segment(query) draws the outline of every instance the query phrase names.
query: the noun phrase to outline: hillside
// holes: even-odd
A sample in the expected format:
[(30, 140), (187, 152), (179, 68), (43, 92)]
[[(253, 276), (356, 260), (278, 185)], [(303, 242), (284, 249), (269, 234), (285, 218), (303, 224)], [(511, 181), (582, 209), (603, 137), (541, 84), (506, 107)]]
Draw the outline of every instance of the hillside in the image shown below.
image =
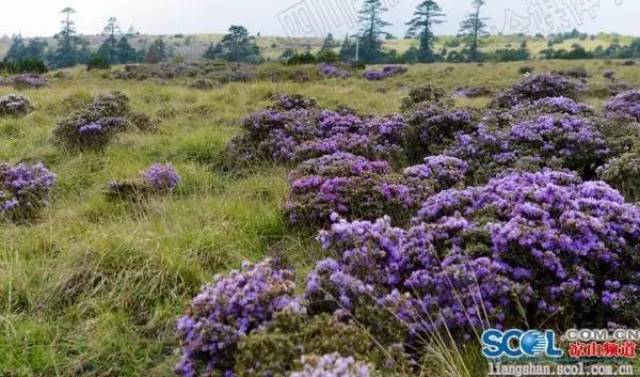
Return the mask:
[[(178, 35), (137, 35), (132, 37), (131, 44), (137, 49), (147, 45), (157, 38), (162, 37), (176, 56), (180, 56), (188, 60), (198, 60), (211, 43), (216, 43), (222, 38), (222, 34), (209, 34), (187, 35), (176, 34)], [(314, 51), (320, 49), (323, 40), (319, 38), (293, 38), (270, 36), (262, 36), (257, 38), (258, 44), (262, 51), (264, 57), (268, 59), (277, 59), (288, 48), (303, 50), (308, 46)], [(533, 57), (538, 57), (541, 51), (548, 47), (549, 38), (514, 35), (505, 36), (501, 35), (494, 35), (481, 39), (481, 49), (487, 53), (503, 48), (516, 48), (525, 40)], [(568, 49), (577, 42), (590, 52), (599, 46), (606, 47), (615, 41), (621, 45), (628, 45), (634, 37), (602, 33), (584, 40), (576, 38), (565, 40), (561, 43), (553, 45), (555, 49)], [(417, 40), (395, 39), (385, 41), (384, 45), (387, 50), (395, 50), (401, 54), (416, 44)], [(456, 36), (439, 36), (436, 42), (436, 52), (446, 47), (450, 51), (459, 50), (461, 47), (452, 47), (452, 41), (456, 40)], [(11, 37), (3, 36), (0, 40), (0, 59), (5, 55), (11, 43)], [(96, 50), (105, 38), (99, 35), (87, 35), (91, 48)], [(45, 38), (51, 46), (55, 44), (54, 38)], [(337, 41), (341, 42), (343, 37), (336, 36)]]

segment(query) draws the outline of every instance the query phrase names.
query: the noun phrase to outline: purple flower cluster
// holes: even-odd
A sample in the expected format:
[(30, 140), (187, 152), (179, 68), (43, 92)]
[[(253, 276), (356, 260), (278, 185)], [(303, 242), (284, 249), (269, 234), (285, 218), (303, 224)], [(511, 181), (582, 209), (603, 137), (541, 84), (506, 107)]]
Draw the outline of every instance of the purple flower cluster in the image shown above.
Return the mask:
[(56, 179), (56, 175), (48, 170), (43, 164), (39, 163), (31, 166), (23, 163), (16, 165), (0, 164), (0, 216), (16, 220), (27, 220), (37, 216), (39, 210), (46, 206), (49, 194), (55, 183)]
[(576, 98), (578, 94), (578, 87), (572, 82), (564, 76), (549, 74), (544, 74), (527, 77), (507, 91), (499, 94), (494, 103), (497, 107), (504, 108), (510, 108), (519, 104), (532, 102), (547, 97), (558, 97), (562, 96), (572, 98)]
[(114, 137), (118, 133), (126, 129), (127, 123), (125, 117), (129, 112), (128, 98), (123, 94), (119, 92), (112, 92), (97, 96), (91, 104), (85, 108), (60, 121), (53, 132), (53, 142), (60, 146), (71, 149), (97, 149), (105, 147)]
[(180, 318), (177, 323), (177, 331), (182, 347), (182, 357), (176, 368), (178, 374), (185, 377), (210, 376), (216, 372), (229, 376), (233, 376), (234, 352), (240, 339), (272, 319), (275, 313), (285, 310), (301, 311), (294, 297), (295, 286), (293, 271), (278, 265), (276, 261), (269, 259), (255, 265), (244, 264), (242, 271), (233, 271), (226, 277), (217, 277), (213, 283), (205, 287), (193, 300), (189, 314)]
[(301, 362), (303, 366), (301, 371), (291, 373), (288, 377), (370, 377), (370, 369), (368, 365), (362, 362), (358, 362), (352, 357), (343, 357), (336, 353), (319, 356), (303, 356)]
[(465, 160), (474, 172), (483, 171), (477, 176), (490, 177), (500, 171), (515, 167), (523, 168), (558, 167), (571, 169), (588, 178), (593, 177), (596, 168), (603, 163), (609, 152), (606, 142), (591, 120), (585, 117), (565, 114), (536, 115), (532, 119), (514, 122), (509, 129), (492, 128), (485, 124), (479, 124), (473, 133), (458, 133), (456, 143), (446, 153), (450, 155)]
[(0, 99), (0, 116), (15, 115), (24, 115), (30, 112), (33, 108), (27, 98), (21, 95), (11, 95), (1, 96)]
[(324, 77), (331, 78), (339, 78), (344, 79), (348, 78), (352, 76), (351, 72), (337, 68), (335, 65), (323, 63), (318, 66), (320, 72)]
[(143, 176), (147, 184), (154, 190), (158, 192), (172, 192), (177, 186), (181, 179), (174, 167), (170, 164), (154, 164), (145, 171), (144, 170)]
[(34, 74), (20, 74), (10, 77), (8, 80), (15, 88), (20, 89), (37, 89), (45, 87), (49, 84), (46, 78), (40, 75)]
[(622, 93), (616, 96), (606, 103), (604, 111), (606, 116), (614, 118), (618, 117), (640, 122), (640, 91), (636, 90), (630, 90)]
[(567, 326), (606, 326), (607, 321), (630, 325), (634, 320), (629, 311), (640, 296), (640, 262), (636, 256), (640, 246), (640, 207), (626, 204), (620, 194), (602, 182), (582, 182), (574, 173), (547, 170), (539, 173), (516, 173), (491, 181), (485, 186), (445, 191), (426, 200), (410, 229), (393, 228), (388, 217), (375, 221), (337, 222), (319, 237), (324, 248), (335, 253), (339, 257), (319, 262), (308, 278), (306, 297), (315, 310), (353, 309), (372, 302), (394, 310), (415, 336), (424, 335), (445, 326), (460, 337), (482, 327), (546, 324), (563, 328)]
[(336, 213), (349, 218), (376, 218), (390, 212), (407, 212), (417, 204), (412, 195), (412, 189), (402, 184), (396, 176), (390, 175), (391, 169), (387, 161), (371, 161), (345, 152), (338, 152), (331, 155), (327, 155), (301, 163), (290, 174), (291, 190), (286, 208), (291, 224), (313, 225), (322, 225), (330, 223), (332, 214)]
[(471, 131), (472, 119), (472, 114), (466, 110), (446, 110), (439, 107), (430, 106), (415, 111), (407, 121), (408, 125), (403, 133), (403, 141), (404, 151), (409, 161), (415, 163), (420, 161), (426, 156), (433, 155), (441, 152), (452, 145), (458, 133), (467, 131)]
[(381, 71), (369, 70), (364, 72), (363, 76), (366, 80), (373, 81), (378, 81), (383, 80), (390, 77), (406, 73), (409, 70), (405, 67), (401, 66), (385, 66)]
[(466, 162), (457, 158), (443, 155), (426, 157), (422, 165), (417, 165), (409, 167), (404, 170), (404, 176), (411, 180), (428, 181), (433, 185), (435, 182), (436, 191), (442, 191), (464, 183), (469, 166)]
[(382, 158), (389, 160), (402, 156), (401, 136), (406, 123), (400, 115), (392, 115), (380, 118), (360, 116), (352, 113), (327, 110), (302, 109), (297, 106), (286, 106), (294, 108), (289, 110), (279, 110), (271, 109), (252, 113), (243, 120), (244, 133), (233, 141), (227, 151), (231, 158), (245, 163), (254, 160), (271, 160), (281, 162), (297, 162), (341, 151), (364, 156), (374, 159)]
[(275, 110), (282, 110), (286, 111), (290, 110), (309, 109), (316, 108), (317, 102), (314, 98), (308, 97), (301, 95), (292, 95), (284, 93), (283, 94), (279, 94), (274, 97), (274, 103), (271, 108)]

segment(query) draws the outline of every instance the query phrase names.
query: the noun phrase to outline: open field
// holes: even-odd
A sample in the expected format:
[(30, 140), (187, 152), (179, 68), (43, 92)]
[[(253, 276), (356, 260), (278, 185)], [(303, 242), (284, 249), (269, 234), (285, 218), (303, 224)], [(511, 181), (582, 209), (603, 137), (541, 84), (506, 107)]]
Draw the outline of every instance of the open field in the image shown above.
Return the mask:
[[(23, 118), (0, 118), (0, 162), (41, 161), (58, 176), (58, 183), (41, 219), (31, 225), (2, 224), (0, 228), (0, 376), (171, 376), (179, 357), (174, 328), (176, 318), (182, 314), (202, 285), (211, 281), (213, 275), (238, 268), (243, 260), (257, 262), (268, 256), (282, 257), (295, 268), (302, 289), (304, 276), (324, 254), (315, 240), (315, 234), (290, 228), (282, 211), (289, 192), (286, 167), (275, 165), (238, 175), (217, 170), (225, 145), (238, 133), (241, 117), (266, 107), (274, 94), (286, 92), (315, 97), (322, 107), (333, 108), (341, 103), (364, 113), (381, 115), (398, 111), (410, 88), (430, 84), (451, 92), (458, 87), (486, 86), (498, 93), (523, 77), (518, 68), (528, 66), (538, 73), (584, 67), (590, 74), (588, 91), (584, 101), (600, 109), (607, 98), (604, 71), (615, 70), (617, 79), (640, 88), (640, 68), (615, 61), (541, 61), (494, 64), (440, 64), (411, 66), (406, 74), (378, 82), (367, 81), (358, 76), (344, 80), (328, 79), (304, 83), (284, 82), (232, 83), (209, 90), (198, 90), (170, 82), (162, 85), (153, 81), (128, 81), (111, 79), (79, 69), (68, 70), (63, 78), (50, 77), (50, 88), (20, 91), (35, 105), (35, 110)], [(64, 152), (53, 146), (50, 140), (55, 123), (89, 101), (97, 94), (113, 90), (123, 91), (130, 99), (132, 109), (160, 120), (158, 133), (127, 131), (103, 152)], [(171, 162), (183, 178), (174, 195), (152, 199), (142, 205), (108, 202), (103, 193), (110, 180), (131, 178), (155, 162)], [(489, 96), (474, 99), (456, 98), (456, 106), (484, 109), (490, 101)], [(16, 92), (13, 88), (0, 86), (0, 96)], [(405, 48), (399, 40), (389, 46)]]

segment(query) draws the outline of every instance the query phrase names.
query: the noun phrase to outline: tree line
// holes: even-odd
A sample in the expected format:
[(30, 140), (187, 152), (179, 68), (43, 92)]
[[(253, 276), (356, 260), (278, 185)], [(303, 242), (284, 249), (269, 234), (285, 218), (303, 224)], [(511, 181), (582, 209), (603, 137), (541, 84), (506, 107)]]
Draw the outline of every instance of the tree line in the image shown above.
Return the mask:
[[(364, 0), (358, 19), (360, 27), (356, 36), (346, 35), (342, 42), (337, 42), (331, 32), (327, 35), (318, 53), (312, 53), (310, 47), (301, 52), (289, 48), (281, 55), (281, 60), (287, 64), (308, 64), (320, 62), (398, 63), (465, 62), (529, 60), (530, 55), (525, 38), (517, 47), (507, 46), (488, 53), (481, 51), (482, 38), (489, 35), (487, 28), (487, 19), (483, 14), (485, 0), (471, 0), (470, 11), (460, 23), (459, 32), (455, 39), (449, 41), (437, 52), (434, 47), (436, 39), (434, 28), (444, 22), (445, 14), (441, 6), (434, 0), (424, 0), (417, 5), (412, 17), (406, 24), (407, 28), (405, 38), (417, 40), (417, 44), (400, 54), (393, 50), (387, 51), (383, 48), (384, 40), (393, 38), (386, 30), (390, 24), (383, 18), (387, 10), (381, 0)], [(0, 68), (18, 71), (42, 71), (51, 68), (71, 67), (77, 64), (87, 64), (89, 68), (105, 68), (115, 64), (140, 63), (160, 63), (174, 55), (173, 46), (168, 46), (162, 38), (155, 39), (147, 46), (146, 41), (138, 50), (131, 45), (131, 40), (138, 35), (131, 27), (126, 33), (122, 31), (115, 17), (109, 18), (102, 33), (103, 41), (96, 51), (92, 51), (88, 40), (77, 33), (73, 17), (75, 9), (68, 7), (62, 10), (61, 30), (53, 37), (55, 42), (51, 47), (46, 40), (38, 38), (30, 39), (27, 44), (20, 35), (14, 36), (11, 46)], [(547, 49), (541, 51), (541, 57), (547, 59), (640, 58), (640, 38), (625, 46), (615, 42), (608, 47), (599, 47), (589, 52), (576, 42), (570, 49), (555, 49), (554, 45), (571, 38), (587, 39), (588, 35), (573, 31), (569, 33), (550, 35)], [(250, 35), (244, 26), (232, 25), (219, 43), (210, 43), (204, 54), (203, 58), (256, 64), (264, 61), (255, 37)], [(184, 43), (193, 43), (190, 36)], [(537, 34), (534, 38), (545, 37)]]
[(13, 67), (17, 70), (33, 71), (32, 67), (36, 65), (44, 67), (45, 62), (49, 68), (63, 68), (70, 67), (80, 64), (86, 64), (90, 67), (99, 68), (116, 64), (122, 64), (142, 62), (157, 63), (166, 60), (169, 55), (169, 50), (162, 38), (155, 39), (149, 46), (144, 46), (137, 50), (131, 46), (130, 41), (136, 34), (132, 27), (127, 33), (122, 31), (115, 17), (109, 18), (102, 34), (104, 40), (97, 50), (93, 51), (90, 48), (90, 42), (84, 37), (78, 34), (72, 17), (76, 13), (73, 8), (67, 7), (61, 11), (62, 17), (60, 31), (54, 35), (55, 44), (51, 47), (46, 40), (39, 38), (32, 38), (26, 44), (21, 35), (13, 36), (11, 45), (3, 61), (5, 67)]

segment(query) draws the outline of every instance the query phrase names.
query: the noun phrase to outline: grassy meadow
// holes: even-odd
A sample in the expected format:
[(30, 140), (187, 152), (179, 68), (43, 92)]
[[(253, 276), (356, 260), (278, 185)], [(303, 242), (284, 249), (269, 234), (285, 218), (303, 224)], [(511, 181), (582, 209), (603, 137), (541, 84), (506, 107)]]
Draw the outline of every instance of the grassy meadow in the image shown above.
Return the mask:
[[(409, 73), (379, 82), (368, 82), (357, 76), (346, 80), (332, 79), (304, 83), (278, 82), (233, 83), (205, 91), (169, 82), (112, 80), (82, 69), (68, 70), (63, 78), (50, 77), (49, 89), (19, 91), (30, 99), (36, 110), (23, 118), (0, 118), (0, 162), (41, 161), (58, 175), (58, 185), (40, 220), (31, 225), (1, 224), (0, 233), (0, 376), (171, 376), (178, 357), (173, 325), (202, 285), (210, 281), (215, 274), (237, 268), (243, 260), (258, 261), (269, 255), (280, 256), (297, 268), (299, 278), (323, 255), (313, 235), (290, 230), (281, 211), (288, 192), (287, 168), (275, 166), (234, 175), (216, 169), (225, 144), (238, 133), (240, 120), (245, 114), (265, 107), (274, 93), (297, 93), (315, 97), (323, 108), (344, 104), (366, 113), (384, 114), (397, 111), (409, 88), (429, 83), (451, 91), (460, 86), (486, 86), (496, 91), (507, 87), (520, 78), (519, 68), (526, 64), (537, 73), (583, 66), (591, 75), (587, 102), (598, 107), (607, 97), (604, 70), (615, 69), (617, 79), (640, 87), (640, 69), (616, 61), (561, 61), (491, 64), (442, 64), (410, 66)], [(49, 141), (56, 122), (90, 101), (94, 95), (111, 90), (121, 90), (130, 98), (132, 111), (143, 112), (160, 121), (158, 133), (127, 131), (103, 152), (76, 153), (60, 151)], [(175, 194), (138, 205), (108, 202), (103, 193), (110, 180), (132, 178), (154, 162), (171, 162), (183, 178)], [(490, 98), (457, 99), (459, 106), (484, 107)], [(9, 87), (0, 87), (0, 96), (17, 91)]]

